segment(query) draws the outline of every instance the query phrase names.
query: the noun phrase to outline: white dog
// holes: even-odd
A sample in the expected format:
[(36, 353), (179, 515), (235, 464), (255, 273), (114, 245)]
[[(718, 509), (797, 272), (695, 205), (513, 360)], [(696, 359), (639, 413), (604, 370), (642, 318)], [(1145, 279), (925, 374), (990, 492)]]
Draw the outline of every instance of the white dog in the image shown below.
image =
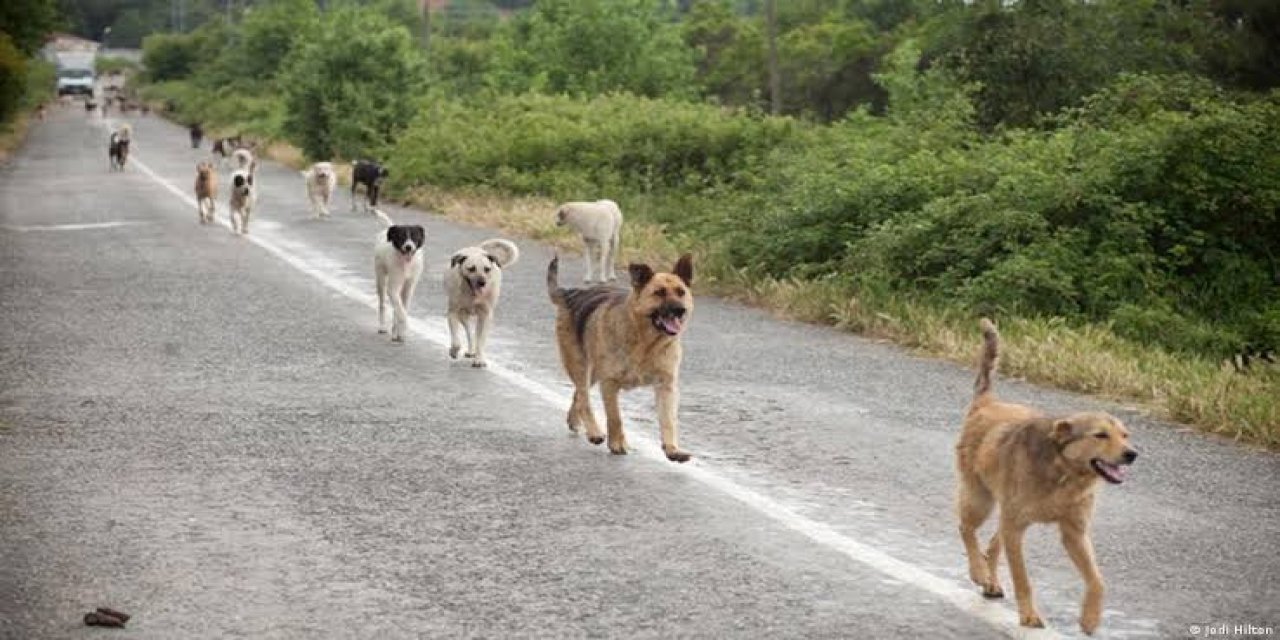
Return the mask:
[(374, 213), (385, 228), (377, 237), (374, 254), (374, 268), (378, 299), (379, 333), (387, 333), (386, 304), (389, 297), (395, 314), (391, 328), (391, 341), (402, 342), (407, 329), (408, 308), (423, 269), (422, 249), (425, 239), (425, 229), (419, 225), (395, 225), (381, 210), (373, 209)]
[(514, 243), (501, 239), (491, 239), (474, 246), (459, 250), (452, 256), (449, 269), (445, 272), (443, 280), (448, 306), (447, 315), (451, 338), (449, 357), (456, 359), (461, 349), (460, 330), (465, 331), (467, 339), (467, 350), (463, 356), (472, 359), (472, 367), (487, 367), (484, 350), (493, 315), (499, 299), (503, 269), (512, 266), (519, 258), (519, 250)]
[(229, 215), (233, 232), (239, 234), (247, 234), (249, 222), (256, 199), (256, 189), (254, 185), (254, 176), (257, 162), (251, 162), (247, 169), (236, 169), (232, 174), (231, 181), (231, 191), (229, 205)]
[(556, 226), (570, 226), (580, 234), (584, 242), (586, 251), (586, 274), (585, 279), (586, 283), (612, 281), (618, 279), (613, 267), (620, 247), (620, 239), (623, 217), (617, 203), (611, 200), (604, 199), (593, 202), (570, 202), (560, 205), (556, 214)]
[(316, 162), (305, 174), (307, 194), (311, 204), (313, 213), (319, 219), (330, 215), (329, 206), (336, 184), (337, 180), (333, 165), (328, 162)]
[(255, 164), (254, 154), (248, 148), (239, 148), (234, 151), (232, 156), (236, 170), (249, 170), (251, 166)]

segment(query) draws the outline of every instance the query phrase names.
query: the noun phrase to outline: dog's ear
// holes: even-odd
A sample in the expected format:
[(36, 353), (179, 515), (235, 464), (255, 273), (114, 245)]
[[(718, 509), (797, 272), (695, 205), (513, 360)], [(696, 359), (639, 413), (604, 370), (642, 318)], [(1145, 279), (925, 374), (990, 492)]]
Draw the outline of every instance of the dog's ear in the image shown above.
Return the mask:
[(502, 264), (500, 260), (492, 254), (485, 253), (486, 257), (489, 259), (493, 266), (501, 268)]
[(417, 247), (422, 248), (425, 243), (425, 229), (421, 226), (415, 225), (410, 228), (410, 237), (415, 243)]
[(1061, 445), (1065, 445), (1079, 438), (1083, 431), (1083, 427), (1074, 423), (1068, 418), (1063, 418), (1054, 422), (1052, 433), (1053, 439)]
[(451, 268), (456, 268), (465, 261), (466, 257), (465, 255), (458, 253), (460, 254), (454, 254), (451, 259)]
[(636, 289), (641, 289), (654, 277), (654, 270), (646, 264), (633, 263), (629, 265), (629, 271), (633, 287)]
[(691, 254), (684, 254), (678, 260), (672, 272), (681, 278), (686, 284), (691, 286), (693, 283), (693, 259)]

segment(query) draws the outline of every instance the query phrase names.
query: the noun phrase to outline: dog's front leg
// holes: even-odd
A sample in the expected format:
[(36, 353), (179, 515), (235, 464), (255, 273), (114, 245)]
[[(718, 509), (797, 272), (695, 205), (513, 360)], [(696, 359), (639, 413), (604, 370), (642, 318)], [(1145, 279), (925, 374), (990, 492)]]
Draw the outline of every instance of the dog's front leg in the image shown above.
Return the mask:
[(616, 381), (604, 380), (600, 384), (606, 415), (607, 442), (610, 452), (616, 455), (623, 455), (629, 452), (623, 428), (619, 402), (620, 388)]
[(463, 322), (459, 312), (450, 310), (447, 315), (450, 334), (450, 342), (449, 357), (456, 360), (461, 349), (461, 339), (460, 334), (462, 330)]
[(655, 390), (658, 418), (660, 426), (663, 451), (668, 459), (675, 462), (686, 462), (691, 458), (691, 454), (680, 450), (678, 443), (677, 422), (677, 415), (679, 400), (679, 392), (674, 378), (658, 384)]
[(416, 279), (411, 277), (403, 280), (398, 286), (393, 282), (391, 292), (394, 314), (392, 337), (392, 341), (403, 342), (407, 331), (408, 308), (416, 286)]
[(385, 335), (388, 331), (386, 317), (386, 311), (388, 287), (388, 274), (375, 262), (375, 273), (376, 289), (378, 300), (378, 333)]
[(472, 349), (473, 353), (473, 359), (472, 366), (477, 367), (487, 367), (487, 362), (484, 355), (484, 350), (491, 321), (492, 315), (492, 310), (486, 307), (485, 309), (476, 315), (475, 343)]
[(599, 244), (591, 240), (585, 241), (586, 267), (586, 273), (583, 281), (588, 284), (596, 282), (595, 268), (597, 263), (597, 255), (600, 249)]
[(1103, 579), (1096, 565), (1091, 541), (1089, 537), (1086, 521), (1065, 520), (1060, 523), (1061, 538), (1065, 548), (1084, 581), (1086, 589), (1079, 623), (1085, 633), (1092, 635), (1099, 625), (1101, 620), (1103, 599), (1105, 590)]
[(1013, 581), (1017, 606), (1019, 611), (1021, 626), (1043, 628), (1044, 624), (1036, 609), (1024, 558), (1022, 544), (1027, 525), (1015, 521), (1002, 513), (999, 532), (1009, 564), (1010, 572)]

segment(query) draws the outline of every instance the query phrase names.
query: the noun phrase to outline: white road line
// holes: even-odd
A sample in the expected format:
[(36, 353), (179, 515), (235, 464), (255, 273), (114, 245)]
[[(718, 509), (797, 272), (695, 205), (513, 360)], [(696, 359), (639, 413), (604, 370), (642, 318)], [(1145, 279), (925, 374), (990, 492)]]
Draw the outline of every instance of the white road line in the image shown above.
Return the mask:
[(119, 227), (123, 226), (141, 224), (139, 221), (114, 221), (110, 222), (71, 224), (22, 226), (16, 225), (0, 225), (0, 228), (11, 231), (22, 232), (67, 231), (101, 229)]
[[(631, 431), (627, 438), (644, 442), (632, 453), (658, 461), (668, 468), (682, 473), (738, 501), (771, 520), (825, 547), (838, 552), (895, 580), (909, 584), (930, 593), (976, 619), (987, 624), (1009, 637), (1045, 640), (1062, 637), (1052, 629), (1029, 629), (1020, 626), (1017, 614), (1010, 609), (982, 598), (974, 588), (964, 588), (908, 562), (900, 560), (837, 531), (828, 525), (809, 518), (764, 495), (742, 486), (706, 467), (693, 462), (677, 466), (658, 454), (659, 447), (651, 437)], [(329, 288), (360, 304), (376, 309), (376, 295), (356, 288), (271, 241), (252, 235), (243, 237)], [(490, 363), (488, 371), (561, 411), (567, 411), (571, 398), (510, 368)], [(411, 317), (408, 325), (412, 332), (442, 347), (450, 345), (446, 331)], [(158, 175), (140, 160), (131, 158), (133, 164), (188, 205), (193, 211), (197, 205), (193, 197)], [(229, 222), (219, 221), (222, 225), (230, 228)]]

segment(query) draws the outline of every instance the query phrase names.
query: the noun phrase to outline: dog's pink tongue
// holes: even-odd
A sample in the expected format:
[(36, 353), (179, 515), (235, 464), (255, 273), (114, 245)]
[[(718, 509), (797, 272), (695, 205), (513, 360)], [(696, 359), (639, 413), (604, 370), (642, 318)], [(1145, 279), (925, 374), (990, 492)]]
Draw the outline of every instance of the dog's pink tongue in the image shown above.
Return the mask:
[(666, 331), (673, 335), (678, 335), (682, 329), (682, 321), (680, 318), (672, 317), (664, 317), (659, 320)]
[(1127, 473), (1127, 468), (1123, 466), (1108, 464), (1104, 462), (1100, 466), (1110, 479), (1118, 483), (1125, 480)]

